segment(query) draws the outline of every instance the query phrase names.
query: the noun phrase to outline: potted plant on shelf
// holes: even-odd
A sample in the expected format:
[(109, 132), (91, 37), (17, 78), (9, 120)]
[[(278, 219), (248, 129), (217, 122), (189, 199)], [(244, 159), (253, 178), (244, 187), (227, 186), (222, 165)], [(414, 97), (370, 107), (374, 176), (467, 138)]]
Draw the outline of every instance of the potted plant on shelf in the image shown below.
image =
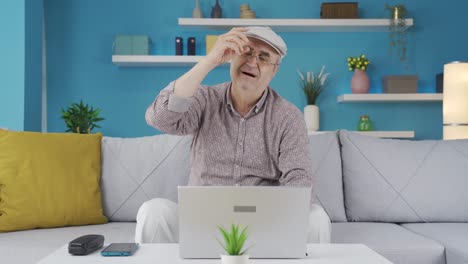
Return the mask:
[(244, 245), (248, 237), (247, 231), (247, 227), (244, 227), (240, 232), (240, 226), (238, 225), (231, 224), (230, 232), (224, 228), (220, 226), (217, 226), (224, 239), (224, 244), (217, 240), (225, 250), (226, 254), (221, 255), (221, 264), (247, 264), (248, 262), (249, 256), (250, 255), (246, 254), (247, 250), (243, 250)]
[(309, 131), (317, 131), (319, 128), (319, 108), (316, 104), (318, 98), (323, 91), (323, 89), (327, 86), (328, 82), (327, 76), (331, 73), (324, 73), (325, 66), (323, 66), (319, 74), (317, 76), (312, 72), (306, 72), (304, 75), (301, 71), (297, 70), (300, 77), (299, 83), (306, 97), (307, 103), (304, 109), (304, 116), (308, 132)]
[(349, 71), (355, 71), (351, 80), (351, 87), (352, 93), (368, 93), (370, 86), (370, 82), (369, 78), (366, 73), (367, 69), (371, 63), (369, 59), (363, 54), (359, 55), (361, 56), (355, 57), (347, 57), (347, 63)]
[(406, 20), (408, 12), (404, 4), (388, 5), (387, 3), (385, 6), (385, 10), (389, 11), (390, 22), (389, 27), (390, 49), (395, 48), (400, 59), (400, 61), (406, 61), (407, 27)]
[(104, 118), (100, 117), (101, 109), (95, 109), (87, 104), (85, 105), (81, 99), (79, 103), (71, 103), (67, 109), (65, 110), (62, 108), (61, 112), (62, 114), (61, 118), (64, 119), (67, 128), (66, 132), (78, 133), (83, 134), (90, 134), (94, 128), (99, 128), (101, 127), (95, 123), (105, 120)]

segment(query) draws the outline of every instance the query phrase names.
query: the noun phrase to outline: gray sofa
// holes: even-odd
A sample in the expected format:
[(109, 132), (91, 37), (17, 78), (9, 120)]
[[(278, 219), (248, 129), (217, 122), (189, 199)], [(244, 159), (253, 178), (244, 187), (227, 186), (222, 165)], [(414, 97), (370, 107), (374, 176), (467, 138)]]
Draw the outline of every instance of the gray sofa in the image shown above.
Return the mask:
[[(468, 185), (468, 140), (446, 141), (416, 141), (381, 139), (344, 131), (310, 135), (310, 150), (314, 171), (314, 195), (316, 202), (322, 205), (332, 220), (332, 243), (360, 243), (365, 244), (395, 263), (422, 264), (451, 264), (468, 263), (468, 192), (464, 192)], [(154, 197), (161, 197), (177, 201), (176, 186), (187, 184), (189, 169), (189, 151), (192, 137), (160, 135), (140, 138), (116, 138), (104, 137), (102, 141), (102, 173), (101, 184), (104, 211), (110, 222), (103, 225), (69, 227), (0, 233), (0, 254), (2, 263), (35, 263), (72, 239), (85, 234), (95, 233), (104, 235), (107, 242), (133, 241), (136, 211), (143, 202)]]

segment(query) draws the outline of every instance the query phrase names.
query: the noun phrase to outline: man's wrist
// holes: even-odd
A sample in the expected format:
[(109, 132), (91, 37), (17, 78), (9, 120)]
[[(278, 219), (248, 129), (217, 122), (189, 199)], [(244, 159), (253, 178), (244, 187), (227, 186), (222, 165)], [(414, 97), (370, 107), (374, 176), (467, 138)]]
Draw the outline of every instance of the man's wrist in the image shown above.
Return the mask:
[(206, 69), (208, 72), (212, 70), (218, 66), (219, 64), (215, 62), (212, 61), (205, 56), (205, 57), (200, 60), (198, 64), (202, 67)]

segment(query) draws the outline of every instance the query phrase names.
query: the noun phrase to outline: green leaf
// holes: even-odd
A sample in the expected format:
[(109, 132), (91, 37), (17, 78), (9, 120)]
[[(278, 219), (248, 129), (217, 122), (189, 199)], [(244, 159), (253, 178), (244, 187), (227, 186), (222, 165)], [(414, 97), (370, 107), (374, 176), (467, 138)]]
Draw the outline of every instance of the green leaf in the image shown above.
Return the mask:
[(232, 224), (231, 224), (229, 233), (227, 230), (220, 226), (218, 226), (218, 228), (224, 239), (225, 243), (224, 246), (218, 239), (218, 241), (225, 250), (227, 254), (232, 255), (239, 255), (243, 254), (247, 251), (246, 250), (242, 251), (243, 247), (248, 236), (247, 233), (247, 227), (246, 227), (240, 231), (240, 226)]
[(242, 231), (239, 237), (238, 247), (238, 251), (239, 253), (242, 249), (247, 238), (247, 227), (245, 227)]
[(230, 245), (230, 240), (228, 232), (224, 229), (224, 228), (220, 227), (219, 228), (224, 238), (226, 246)]
[(232, 250), (234, 254), (238, 253), (236, 252), (237, 248), (237, 227), (233, 224), (231, 224), (231, 234)]
[(228, 251), (228, 250), (225, 245), (224, 245), (217, 239), (216, 239), (218, 242), (223, 248), (227, 253)]

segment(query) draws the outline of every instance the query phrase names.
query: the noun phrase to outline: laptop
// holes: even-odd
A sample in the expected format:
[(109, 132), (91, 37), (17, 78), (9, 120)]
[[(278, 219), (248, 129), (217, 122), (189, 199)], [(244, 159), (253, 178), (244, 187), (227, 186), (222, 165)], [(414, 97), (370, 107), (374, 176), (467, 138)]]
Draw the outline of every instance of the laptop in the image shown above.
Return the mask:
[(309, 208), (311, 192), (310, 188), (269, 186), (242, 187), (224, 186), (178, 186), (179, 214), (179, 246), (181, 258), (220, 258), (220, 255), (225, 253), (218, 240), (224, 244), (224, 240), (218, 229), (218, 225), (230, 230), (231, 223), (243, 227), (248, 226), (248, 237), (244, 246), (250, 258), (302, 258), (306, 257)]

